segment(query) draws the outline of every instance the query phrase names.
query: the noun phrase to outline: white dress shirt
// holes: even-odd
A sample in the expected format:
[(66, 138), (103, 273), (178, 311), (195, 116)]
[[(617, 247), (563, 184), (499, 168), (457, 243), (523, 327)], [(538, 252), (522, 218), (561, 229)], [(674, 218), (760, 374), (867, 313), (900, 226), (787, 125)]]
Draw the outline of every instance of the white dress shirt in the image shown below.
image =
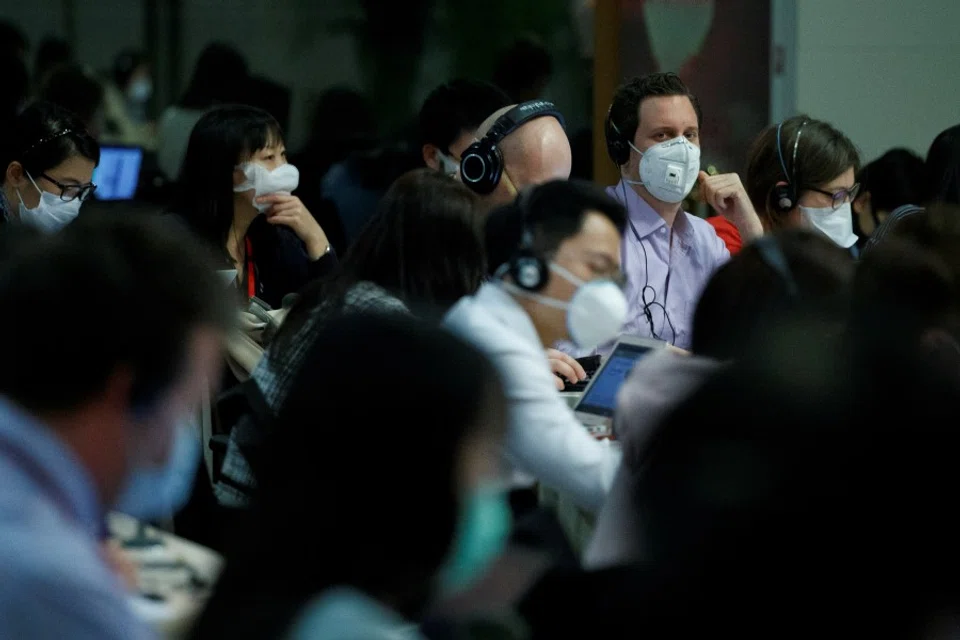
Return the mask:
[(462, 299), (449, 311), (444, 322), (447, 327), (474, 344), (490, 358), (502, 376), (509, 407), (510, 421), (505, 447), (505, 460), (515, 469), (532, 475), (545, 484), (568, 496), (582, 508), (595, 512), (601, 507), (620, 462), (620, 451), (594, 439), (579, 422), (557, 391), (546, 354), (529, 316), (512, 297), (493, 281), (482, 285), (476, 295)]

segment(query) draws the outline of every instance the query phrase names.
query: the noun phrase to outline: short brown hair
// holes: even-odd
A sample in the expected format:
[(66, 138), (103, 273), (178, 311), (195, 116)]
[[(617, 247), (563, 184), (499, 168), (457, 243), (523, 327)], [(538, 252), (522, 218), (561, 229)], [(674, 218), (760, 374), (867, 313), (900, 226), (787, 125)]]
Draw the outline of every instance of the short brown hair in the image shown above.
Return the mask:
[(672, 72), (654, 73), (639, 77), (635, 77), (622, 84), (614, 94), (605, 126), (605, 136), (609, 155), (614, 162), (620, 164), (620, 156), (612, 143), (616, 141), (633, 141), (639, 124), (639, 109), (644, 100), (651, 97), (676, 96), (686, 96), (691, 102), (697, 116), (698, 126), (702, 126), (702, 111), (699, 101), (677, 74)]

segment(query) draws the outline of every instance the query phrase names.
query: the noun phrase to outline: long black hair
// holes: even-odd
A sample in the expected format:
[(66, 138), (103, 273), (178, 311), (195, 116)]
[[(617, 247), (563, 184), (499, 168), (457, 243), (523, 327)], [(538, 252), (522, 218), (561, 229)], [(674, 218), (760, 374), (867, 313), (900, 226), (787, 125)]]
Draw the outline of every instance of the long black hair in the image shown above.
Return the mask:
[(283, 135), (279, 123), (267, 112), (257, 108), (240, 105), (226, 105), (211, 109), (201, 117), (191, 133), (179, 181), (179, 193), (172, 208), (173, 212), (182, 216), (190, 227), (210, 244), (213, 249), (223, 255), (234, 212), (233, 176), (235, 167), (245, 158), (268, 146), (282, 143)]
[(276, 347), (282, 353), (319, 304), (325, 304), (335, 309), (341, 307), (347, 291), (355, 284), (362, 281), (372, 282), (403, 301), (416, 311), (442, 313), (462, 297), (474, 293), (479, 287), (485, 272), (484, 252), (480, 235), (481, 215), (477, 208), (477, 197), (459, 182), (438, 172), (427, 169), (419, 169), (407, 173), (394, 183), (380, 202), (376, 213), (367, 223), (344, 258), (340, 270), (332, 279), (317, 281), (308, 286), (285, 322)]
[(56, 167), (71, 157), (81, 156), (99, 164), (100, 148), (95, 139), (88, 133), (84, 124), (74, 113), (53, 103), (38, 101), (25, 108), (16, 118), (0, 140), (0, 166), (5, 175), (7, 167), (14, 161), (20, 162), (28, 173), (36, 179), (39, 175)]
[[(195, 637), (222, 637), (242, 629), (242, 637), (277, 638), (310, 598), (333, 586), (350, 586), (414, 619), (433, 592), (436, 575), (453, 543), (463, 489), (462, 458), (472, 443), (501, 437), (506, 423), (506, 408), (501, 381), (493, 365), (476, 349), (446, 331), (417, 319), (395, 315), (346, 315), (325, 325), (306, 355), (264, 452), (259, 496), (253, 514), (252, 537), (227, 557), (227, 567), (195, 633)], [(386, 385), (373, 400), (357, 392), (375, 387), (383, 380), (409, 377), (431, 390), (426, 404), (401, 385)], [(344, 482), (342, 462), (354, 452), (361, 469)], [(397, 428), (406, 421), (415, 421), (416, 429)]]

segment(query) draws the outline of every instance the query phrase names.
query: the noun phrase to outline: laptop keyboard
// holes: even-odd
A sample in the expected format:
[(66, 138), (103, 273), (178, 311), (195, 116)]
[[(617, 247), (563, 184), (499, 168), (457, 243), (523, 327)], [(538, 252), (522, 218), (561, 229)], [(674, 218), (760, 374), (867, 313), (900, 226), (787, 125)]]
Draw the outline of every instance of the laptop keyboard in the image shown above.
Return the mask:
[(601, 358), (598, 354), (575, 359), (583, 367), (587, 375), (586, 379), (576, 383), (571, 383), (565, 380), (564, 392), (583, 392), (590, 382), (593, 376), (599, 368), (601, 363)]

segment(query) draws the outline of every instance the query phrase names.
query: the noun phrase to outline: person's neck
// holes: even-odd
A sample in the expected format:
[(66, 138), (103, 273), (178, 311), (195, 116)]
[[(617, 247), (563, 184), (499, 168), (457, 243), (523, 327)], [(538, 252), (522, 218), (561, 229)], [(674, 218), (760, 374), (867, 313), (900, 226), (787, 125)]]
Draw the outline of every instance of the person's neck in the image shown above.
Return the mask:
[(682, 203), (669, 203), (661, 201), (650, 194), (643, 185), (635, 184), (629, 185), (637, 195), (646, 203), (664, 220), (668, 227), (672, 227), (682, 207)]
[(558, 334), (539, 318), (539, 312), (543, 306), (531, 299), (511, 292), (510, 295), (523, 309), (531, 321), (536, 331), (542, 347), (546, 348), (562, 340), (563, 336)]
[(234, 208), (234, 213), (227, 241), (228, 250), (232, 246), (236, 252), (230, 252), (235, 258), (239, 259), (243, 254), (244, 239), (250, 226), (259, 213), (252, 205), (246, 205), (236, 204)]

